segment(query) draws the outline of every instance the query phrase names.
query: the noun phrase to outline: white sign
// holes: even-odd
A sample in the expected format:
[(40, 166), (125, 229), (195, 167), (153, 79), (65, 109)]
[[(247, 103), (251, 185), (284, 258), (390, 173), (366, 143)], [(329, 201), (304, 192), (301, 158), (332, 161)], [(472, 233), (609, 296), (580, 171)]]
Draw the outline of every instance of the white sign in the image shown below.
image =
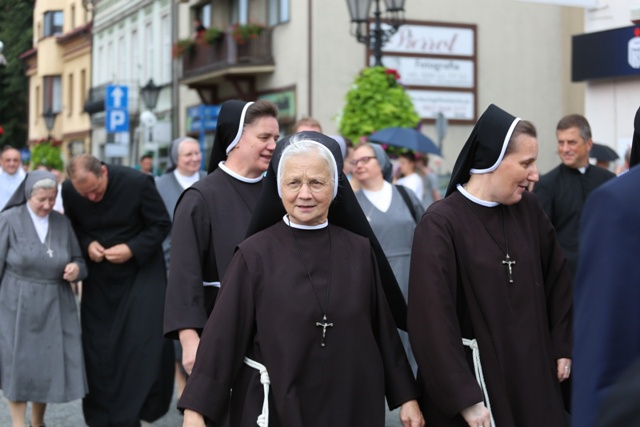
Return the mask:
[(114, 157), (124, 157), (128, 156), (128, 146), (114, 143), (106, 143), (104, 147), (104, 155), (109, 158)]
[(435, 119), (440, 111), (448, 120), (475, 120), (475, 98), (473, 93), (469, 92), (437, 91), (429, 90), (406, 90), (409, 95), (420, 118), (425, 119)]
[[(385, 67), (389, 68), (396, 69), (400, 75), (400, 80), (404, 85), (411, 86), (424, 86), (443, 87), (466, 88), (472, 89), (474, 86), (474, 64), (472, 60), (443, 59), (434, 58), (397, 56), (383, 56), (382, 60)], [(371, 61), (374, 61), (373, 56)]]
[(399, 29), (383, 47), (383, 52), (407, 53), (433, 55), (466, 56), (472, 57), (475, 53), (475, 34), (473, 29), (466, 27), (436, 26), (434, 25), (414, 25), (404, 24)]

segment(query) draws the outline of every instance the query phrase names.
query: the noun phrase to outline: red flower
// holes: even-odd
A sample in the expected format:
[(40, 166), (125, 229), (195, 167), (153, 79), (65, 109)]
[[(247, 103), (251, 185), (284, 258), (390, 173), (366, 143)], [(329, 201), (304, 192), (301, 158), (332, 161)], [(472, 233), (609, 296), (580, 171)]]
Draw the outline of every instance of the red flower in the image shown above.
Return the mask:
[(4, 134), (4, 130), (2, 126), (0, 126), (0, 136)]
[(385, 68), (385, 73), (391, 75), (397, 80), (401, 79), (400, 78), (400, 76), (397, 70), (388, 68), (386, 70)]

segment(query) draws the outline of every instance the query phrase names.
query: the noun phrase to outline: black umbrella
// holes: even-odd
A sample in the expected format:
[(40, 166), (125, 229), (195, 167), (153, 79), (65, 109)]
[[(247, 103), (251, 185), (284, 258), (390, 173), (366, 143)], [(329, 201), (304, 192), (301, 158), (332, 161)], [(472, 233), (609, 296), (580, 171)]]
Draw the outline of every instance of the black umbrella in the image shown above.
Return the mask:
[(609, 146), (593, 142), (589, 155), (590, 158), (594, 158), (598, 160), (608, 162), (617, 160), (619, 157), (617, 153)]
[(422, 153), (429, 153), (441, 156), (441, 152), (433, 141), (425, 135), (413, 128), (389, 127), (376, 132), (369, 136), (367, 139), (372, 142), (406, 148), (410, 150)]

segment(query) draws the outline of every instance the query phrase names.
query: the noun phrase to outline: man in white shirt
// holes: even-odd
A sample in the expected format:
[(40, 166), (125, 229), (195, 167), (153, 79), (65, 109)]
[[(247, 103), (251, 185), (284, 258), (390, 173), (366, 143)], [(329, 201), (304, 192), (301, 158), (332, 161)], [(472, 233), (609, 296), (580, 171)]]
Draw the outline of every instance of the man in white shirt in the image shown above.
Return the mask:
[(0, 210), (4, 208), (9, 199), (13, 194), (24, 178), (26, 174), (21, 167), (21, 158), (19, 150), (16, 149), (8, 145), (7, 145), (2, 148), (2, 153), (0, 157), (0, 164), (2, 168), (2, 172), (0, 175)]

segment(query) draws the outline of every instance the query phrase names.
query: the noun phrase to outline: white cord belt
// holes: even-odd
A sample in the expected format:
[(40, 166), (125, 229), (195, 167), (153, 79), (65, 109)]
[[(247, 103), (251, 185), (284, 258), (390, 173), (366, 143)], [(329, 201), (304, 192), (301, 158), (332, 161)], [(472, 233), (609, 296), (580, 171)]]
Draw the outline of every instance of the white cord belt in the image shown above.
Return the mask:
[(262, 412), (258, 417), (257, 422), (258, 427), (268, 427), (269, 419), (269, 405), (268, 400), (270, 381), (269, 376), (267, 370), (265, 366), (247, 357), (244, 358), (244, 363), (260, 372), (260, 381), (263, 385), (264, 391), (264, 396)]
[(462, 338), (463, 345), (470, 347), (472, 350), (472, 355), (476, 379), (480, 387), (483, 394), (487, 409), (489, 410), (491, 418), (491, 426), (495, 427), (495, 422), (492, 415), (488, 391), (484, 379), (480, 357), (479, 347), (476, 339), (468, 339)]

